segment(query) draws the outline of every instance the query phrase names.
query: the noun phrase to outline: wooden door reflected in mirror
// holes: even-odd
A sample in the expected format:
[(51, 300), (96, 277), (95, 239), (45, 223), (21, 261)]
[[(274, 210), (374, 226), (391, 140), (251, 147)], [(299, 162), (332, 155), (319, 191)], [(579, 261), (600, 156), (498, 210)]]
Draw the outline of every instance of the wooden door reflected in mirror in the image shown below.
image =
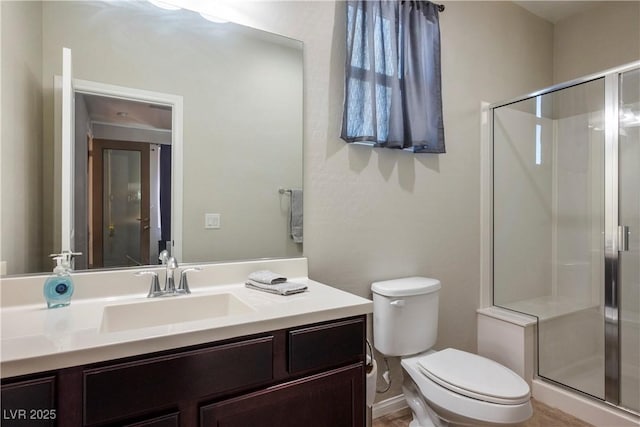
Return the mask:
[(95, 139), (90, 142), (89, 158), (91, 177), (89, 196), (89, 268), (116, 267), (151, 264), (150, 255), (150, 166), (150, 144), (130, 141), (116, 141)]

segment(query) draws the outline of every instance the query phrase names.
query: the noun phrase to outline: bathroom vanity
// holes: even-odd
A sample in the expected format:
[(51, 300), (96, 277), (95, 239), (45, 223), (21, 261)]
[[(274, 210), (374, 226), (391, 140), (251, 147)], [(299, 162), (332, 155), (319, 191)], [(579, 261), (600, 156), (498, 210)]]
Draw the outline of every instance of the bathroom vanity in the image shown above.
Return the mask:
[[(271, 427), (302, 426), (365, 426), (365, 357), (366, 315), (372, 311), (370, 301), (301, 277), (295, 280), (307, 282), (309, 292), (286, 297), (249, 290), (240, 283), (197, 286), (212, 281), (214, 276), (222, 280), (229, 275), (218, 269), (219, 275), (193, 276), (193, 295), (152, 301), (139, 294), (75, 301), (69, 308), (49, 310), (37, 305), (19, 305), (2, 308), (2, 425), (99, 426), (103, 425)], [(195, 313), (203, 300), (213, 308), (211, 295), (225, 295), (228, 308), (237, 303), (245, 304), (250, 310), (229, 308), (227, 314), (179, 322), (140, 327), (133, 313), (154, 316), (146, 307), (160, 303), (166, 317), (171, 318), (171, 306), (180, 308), (183, 313), (192, 302)], [(131, 330), (117, 324), (105, 325), (105, 313), (113, 311), (110, 307), (120, 307), (118, 314), (128, 318)], [(266, 267), (248, 262), (226, 264), (222, 269), (249, 271)], [(20, 318), (23, 322), (14, 333), (11, 328)], [(272, 264), (266, 268), (279, 269)]]

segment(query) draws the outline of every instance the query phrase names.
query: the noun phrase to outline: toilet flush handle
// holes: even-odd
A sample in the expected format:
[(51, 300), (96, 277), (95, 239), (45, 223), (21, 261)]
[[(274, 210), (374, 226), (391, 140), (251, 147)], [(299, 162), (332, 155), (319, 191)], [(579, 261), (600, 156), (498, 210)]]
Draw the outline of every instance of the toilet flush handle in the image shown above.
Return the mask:
[(398, 307), (404, 307), (405, 305), (405, 300), (403, 299), (399, 299), (390, 302), (390, 305)]

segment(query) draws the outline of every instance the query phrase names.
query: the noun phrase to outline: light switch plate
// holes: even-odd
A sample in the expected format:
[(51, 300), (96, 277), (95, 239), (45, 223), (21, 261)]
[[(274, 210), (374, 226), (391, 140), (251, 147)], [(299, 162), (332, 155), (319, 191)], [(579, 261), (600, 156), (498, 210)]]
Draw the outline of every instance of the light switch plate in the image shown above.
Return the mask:
[(205, 213), (205, 229), (219, 229), (220, 227), (220, 214), (218, 213)]

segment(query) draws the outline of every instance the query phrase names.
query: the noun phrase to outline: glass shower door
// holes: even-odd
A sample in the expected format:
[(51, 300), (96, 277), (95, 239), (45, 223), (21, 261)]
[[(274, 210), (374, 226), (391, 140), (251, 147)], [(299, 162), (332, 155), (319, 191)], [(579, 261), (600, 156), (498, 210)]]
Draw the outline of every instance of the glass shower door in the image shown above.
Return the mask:
[(530, 96), (492, 106), (493, 176), (493, 305), (537, 316), (538, 376), (635, 412), (640, 412), (640, 70), (637, 62), (595, 76), (558, 85)]
[(605, 274), (604, 232), (606, 224), (604, 218), (606, 198), (605, 79), (600, 78), (547, 94), (552, 126), (550, 142), (552, 148), (549, 207), (550, 237), (550, 262), (551, 296), (537, 313), (539, 320), (539, 375), (601, 399), (606, 398), (606, 315), (603, 285)]
[(620, 402), (621, 406), (640, 412), (640, 357), (638, 349), (640, 348), (640, 68), (620, 74), (619, 144), (619, 221), (621, 225), (620, 236), (623, 240), (619, 260), (620, 298), (620, 339), (621, 343), (620, 360)]
[(536, 316), (538, 320), (538, 372), (540, 376), (579, 390), (601, 399), (605, 398), (605, 370), (604, 266), (605, 134), (604, 129), (605, 107), (605, 80), (600, 78), (495, 108), (493, 128), (494, 216), (494, 304)]

